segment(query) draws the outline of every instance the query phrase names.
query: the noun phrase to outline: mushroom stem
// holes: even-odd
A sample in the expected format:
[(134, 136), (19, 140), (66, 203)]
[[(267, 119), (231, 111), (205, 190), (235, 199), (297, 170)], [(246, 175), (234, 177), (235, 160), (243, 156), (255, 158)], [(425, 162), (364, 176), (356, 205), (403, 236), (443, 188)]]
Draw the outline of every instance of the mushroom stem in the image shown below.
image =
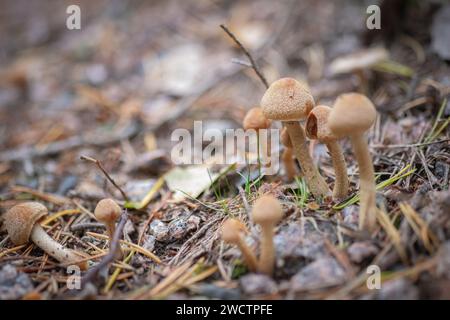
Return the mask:
[(367, 142), (364, 137), (364, 135), (353, 135), (350, 137), (356, 159), (358, 163), (360, 178), (360, 203), (359, 224), (359, 228), (371, 231), (375, 228), (376, 222), (376, 194), (374, 174), (374, 169)]
[(272, 275), (274, 267), (275, 261), (275, 252), (273, 240), (274, 234), (274, 227), (270, 225), (261, 225), (261, 242), (260, 246), (261, 250), (258, 267), (258, 271), (264, 273), (268, 275)]
[[(110, 246), (114, 237), (114, 232), (115, 234), (116, 227), (114, 222), (112, 222), (107, 224), (106, 225), (107, 233), (108, 233), (110, 241)], [(117, 247), (117, 251), (115, 255), (116, 260), (117, 259), (121, 259), (124, 255), (123, 251), (120, 245), (120, 240), (119, 243)]]
[(114, 236), (115, 231), (116, 227), (115, 229), (115, 224), (113, 223), (107, 223), (106, 226), (106, 230), (110, 239), (112, 240)]
[(301, 166), (301, 170), (303, 171), (306, 182), (311, 192), (316, 198), (321, 196), (325, 197), (329, 195), (330, 191), (324, 179), (320, 174), (318, 170), (313, 163), (313, 161), (309, 154), (306, 142), (306, 137), (305, 132), (302, 126), (296, 121), (285, 121), (284, 123), (287, 129), (294, 148), (295, 155)]
[(327, 148), (331, 157), (335, 173), (335, 184), (333, 190), (333, 199), (341, 199), (345, 198), (348, 194), (349, 186), (349, 182), (347, 172), (347, 165), (343, 153), (342, 149), (340, 145), (337, 141), (331, 141), (326, 144)]
[(257, 266), (258, 266), (256, 257), (249, 247), (245, 242), (244, 238), (241, 236), (239, 236), (238, 241), (236, 244), (241, 251), (245, 262), (251, 272), (255, 272), (257, 270)]
[(45, 231), (40, 225), (36, 224), (33, 228), (30, 237), (35, 244), (49, 255), (57, 260), (62, 263), (67, 264), (72, 264), (79, 265), (83, 270), (88, 268), (86, 262), (77, 262), (82, 259), (71, 250), (66, 248), (49, 236)]
[(282, 159), (285, 169), (288, 180), (292, 180), (295, 176), (296, 175), (296, 171), (295, 164), (293, 160), (293, 152), (292, 148), (286, 146), (282, 154)]

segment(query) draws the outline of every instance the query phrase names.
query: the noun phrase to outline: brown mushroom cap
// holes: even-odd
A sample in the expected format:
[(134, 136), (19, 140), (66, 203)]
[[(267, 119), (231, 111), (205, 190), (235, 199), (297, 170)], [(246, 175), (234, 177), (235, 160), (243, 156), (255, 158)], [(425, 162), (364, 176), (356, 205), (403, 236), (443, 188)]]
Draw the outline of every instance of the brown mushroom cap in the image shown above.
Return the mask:
[(240, 239), (240, 235), (242, 232), (246, 232), (246, 228), (244, 224), (240, 221), (236, 219), (230, 218), (225, 221), (222, 226), (221, 231), (221, 236), (224, 241), (228, 243), (237, 243)]
[(263, 195), (255, 201), (252, 211), (252, 216), (254, 222), (261, 225), (266, 224), (275, 224), (280, 221), (283, 217), (283, 213), (282, 208), (280, 203), (274, 196), (270, 195)]
[(274, 120), (289, 121), (295, 121), (305, 118), (314, 106), (314, 100), (310, 92), (307, 87), (296, 80), (291, 78), (282, 78), (272, 83), (263, 96), (261, 102), (261, 107), (266, 118)]
[(318, 140), (321, 142), (325, 142), (333, 141), (339, 138), (333, 134), (329, 128), (328, 119), (330, 113), (332, 109), (330, 107), (323, 105), (318, 106), (314, 107), (307, 117), (305, 129), (307, 136), (312, 139)]
[(345, 136), (349, 136), (357, 134), (361, 134), (369, 129), (373, 124), (376, 118), (376, 109), (370, 100), (364, 95), (357, 93), (347, 93), (339, 96), (336, 100), (328, 118), (328, 124), (331, 132), (340, 138)]
[(101, 199), (103, 200), (99, 201), (96, 207), (94, 212), (96, 219), (100, 222), (107, 224), (113, 222), (115, 222), (119, 217), (121, 213), (121, 209), (117, 203), (114, 200), (110, 199)]
[(288, 148), (293, 148), (292, 142), (289, 135), (287, 131), (287, 128), (284, 127), (281, 132), (280, 138), (283, 145)]
[(243, 122), (243, 126), (244, 130), (255, 129), (253, 130), (265, 129), (269, 128), (271, 124), (271, 120), (267, 119), (264, 115), (261, 107), (254, 107), (249, 110), (245, 116)]
[(48, 214), (47, 208), (43, 205), (37, 202), (25, 202), (17, 205), (8, 210), (9, 211), (5, 214), (5, 218), (4, 222), (8, 233), (12, 242), (16, 245), (21, 245), (26, 244), (29, 240), (32, 230), (35, 224), (42, 218)]

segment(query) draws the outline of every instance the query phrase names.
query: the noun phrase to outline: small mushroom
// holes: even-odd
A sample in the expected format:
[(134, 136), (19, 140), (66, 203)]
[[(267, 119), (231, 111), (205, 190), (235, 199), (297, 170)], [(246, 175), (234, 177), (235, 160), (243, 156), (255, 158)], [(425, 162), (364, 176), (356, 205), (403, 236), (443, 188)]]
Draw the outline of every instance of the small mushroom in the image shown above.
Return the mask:
[(293, 179), (296, 175), (297, 171), (294, 158), (293, 151), (292, 143), (286, 128), (283, 128), (280, 135), (281, 141), (285, 148), (284, 149), (282, 155), (282, 159), (283, 163), (286, 173), (287, 178), (289, 181)]
[(308, 89), (303, 85), (294, 79), (290, 78), (283, 78), (272, 83), (263, 96), (260, 104), (267, 119), (282, 121), (288, 131), (296, 157), (299, 162), (307, 184), (313, 195), (317, 197), (323, 196), (325, 197), (329, 195), (330, 191), (325, 181), (314, 164), (308, 150), (304, 128), (299, 124), (299, 120), (305, 119), (314, 106), (314, 100)]
[[(113, 239), (115, 231), (115, 225), (117, 221), (121, 214), (121, 209), (115, 201), (111, 199), (101, 199), (98, 203), (95, 209), (94, 213), (97, 220), (102, 223), (105, 224), (109, 238), (111, 243)], [(118, 252), (116, 257), (119, 258), (124, 255), (119, 245)]]
[(366, 229), (372, 232), (375, 227), (376, 221), (376, 194), (374, 173), (374, 169), (371, 156), (368, 148), (368, 144), (364, 134), (373, 124), (376, 118), (377, 113), (375, 108), (371, 101), (364, 95), (356, 93), (347, 93), (341, 95), (337, 98), (331, 111), (328, 120), (329, 127), (332, 133), (337, 137), (342, 138), (346, 136), (350, 137), (355, 156), (359, 166), (360, 182), (360, 204), (359, 225), (360, 229)]
[(48, 215), (48, 211), (45, 206), (37, 202), (27, 202), (16, 205), (6, 212), (4, 222), (9, 236), (12, 242), (16, 245), (22, 245), (28, 243), (30, 239), (34, 244), (40, 248), (50, 256), (54, 258), (61, 263), (69, 265), (78, 265), (82, 270), (86, 270), (88, 267), (87, 261), (82, 261), (82, 255), (77, 253), (73, 250), (66, 248), (48, 235), (38, 222), (43, 218)]
[(257, 262), (256, 258), (254, 254), (246, 243), (242, 234), (247, 232), (245, 225), (239, 220), (230, 218), (225, 221), (222, 226), (221, 230), (221, 234), (222, 240), (228, 243), (233, 244), (238, 246), (242, 253), (245, 262), (250, 271), (255, 272), (257, 269)]
[(280, 203), (276, 198), (271, 195), (264, 195), (255, 201), (252, 211), (252, 215), (253, 221), (261, 226), (261, 231), (260, 256), (258, 264), (258, 271), (259, 271), (268, 275), (272, 275), (275, 262), (275, 252), (273, 239), (274, 237), (274, 229), (276, 225), (283, 217), (283, 211)]
[(259, 131), (262, 129), (268, 129), (271, 125), (271, 120), (267, 119), (264, 115), (260, 107), (254, 107), (249, 110), (245, 116), (243, 122), (243, 127), (246, 131), (251, 129), (255, 130), (257, 134), (258, 152), (258, 160), (260, 163), (260, 155), (262, 155), (263, 163), (267, 165), (267, 155), (268, 151), (267, 140), (260, 141)]
[(342, 149), (338, 141), (338, 139), (330, 130), (328, 124), (328, 118), (331, 111), (331, 107), (320, 105), (312, 109), (307, 118), (305, 128), (308, 138), (315, 139), (326, 145), (331, 157), (335, 172), (335, 183), (333, 191), (333, 199), (343, 199), (348, 195), (349, 183), (347, 172), (347, 166)]

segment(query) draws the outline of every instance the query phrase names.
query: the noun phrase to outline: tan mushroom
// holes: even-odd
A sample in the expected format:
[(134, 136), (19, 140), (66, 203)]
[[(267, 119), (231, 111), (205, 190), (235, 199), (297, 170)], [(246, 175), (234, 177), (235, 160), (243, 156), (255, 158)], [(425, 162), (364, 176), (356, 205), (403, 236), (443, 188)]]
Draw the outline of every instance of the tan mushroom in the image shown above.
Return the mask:
[(376, 119), (376, 109), (370, 100), (364, 95), (356, 93), (347, 93), (339, 96), (335, 102), (328, 119), (329, 128), (334, 135), (340, 138), (347, 136), (350, 137), (355, 156), (359, 166), (360, 182), (360, 204), (359, 227), (371, 231), (375, 228), (376, 220), (376, 194), (374, 173), (374, 169), (371, 156), (368, 148), (368, 144), (364, 134), (370, 129)]
[[(102, 223), (105, 224), (109, 238), (111, 243), (113, 239), (115, 231), (115, 225), (121, 214), (121, 209), (115, 201), (111, 199), (101, 199), (98, 203), (95, 209), (94, 213), (97, 220)], [(116, 258), (119, 258), (124, 255), (119, 245), (118, 252)]]
[(281, 142), (284, 146), (285, 147), (282, 154), (282, 159), (286, 174), (287, 178), (289, 181), (293, 179), (296, 176), (297, 172), (293, 152), (293, 146), (286, 128), (283, 128), (281, 132), (280, 138)]
[(224, 242), (236, 245), (241, 251), (245, 262), (249, 270), (253, 272), (257, 271), (257, 262), (256, 257), (249, 247), (245, 242), (243, 235), (247, 232), (245, 225), (240, 221), (236, 219), (230, 218), (225, 221), (222, 226), (221, 231), (221, 237)]
[(267, 119), (264, 115), (260, 107), (254, 107), (249, 110), (245, 116), (243, 122), (243, 127), (246, 131), (251, 129), (255, 130), (257, 134), (258, 152), (258, 161), (260, 164), (260, 155), (263, 160), (263, 164), (268, 164), (268, 152), (267, 139), (260, 141), (259, 133), (261, 129), (266, 129), (270, 128), (271, 124), (271, 120)]
[(270, 195), (263, 195), (255, 201), (252, 211), (252, 215), (253, 221), (261, 226), (261, 232), (260, 255), (258, 265), (258, 271), (272, 276), (275, 263), (274, 234), (274, 229), (276, 225), (283, 217), (282, 207), (279, 201), (274, 197)]
[(349, 187), (349, 182), (347, 172), (347, 166), (342, 149), (338, 141), (339, 140), (330, 130), (328, 123), (328, 118), (331, 111), (331, 107), (320, 105), (312, 109), (308, 116), (306, 123), (305, 130), (309, 138), (317, 140), (326, 145), (331, 157), (335, 173), (335, 183), (333, 191), (333, 199), (343, 199), (348, 195)]
[(267, 119), (282, 121), (288, 132), (294, 149), (295, 155), (301, 166), (307, 185), (314, 196), (318, 197), (322, 196), (325, 197), (329, 195), (330, 191), (325, 181), (314, 164), (308, 150), (304, 128), (300, 125), (299, 120), (305, 119), (314, 106), (314, 100), (308, 89), (303, 85), (294, 79), (290, 78), (283, 78), (272, 83), (263, 96), (261, 102), (261, 106)]
[(37, 202), (27, 202), (16, 205), (6, 212), (4, 222), (10, 238), (15, 245), (22, 245), (28, 243), (30, 239), (34, 244), (40, 248), (50, 256), (54, 258), (61, 263), (69, 265), (78, 265), (82, 270), (86, 270), (88, 266), (87, 261), (79, 261), (84, 258), (79, 254), (78, 254), (73, 250), (67, 249), (48, 235), (38, 222), (43, 218), (48, 215), (48, 211), (45, 206)]

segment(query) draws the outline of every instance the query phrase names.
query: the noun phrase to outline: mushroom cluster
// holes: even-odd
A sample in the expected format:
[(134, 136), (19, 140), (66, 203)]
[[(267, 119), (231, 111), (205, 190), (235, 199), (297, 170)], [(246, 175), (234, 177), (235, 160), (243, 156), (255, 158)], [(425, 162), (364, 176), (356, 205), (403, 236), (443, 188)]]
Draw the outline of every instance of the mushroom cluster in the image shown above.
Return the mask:
[(255, 201), (252, 211), (252, 216), (253, 222), (261, 226), (260, 256), (258, 260), (250, 247), (246, 244), (244, 235), (248, 232), (244, 224), (240, 220), (232, 218), (226, 220), (223, 224), (221, 230), (221, 237), (224, 242), (236, 245), (241, 251), (245, 262), (249, 270), (253, 272), (258, 272), (266, 274), (270, 276), (273, 272), (275, 263), (275, 251), (273, 239), (274, 237), (274, 229), (276, 225), (283, 217), (283, 213), (280, 202), (274, 197), (270, 195), (263, 195)]
[[(332, 108), (322, 105), (315, 106), (315, 101), (307, 86), (291, 78), (281, 78), (271, 84), (261, 99), (261, 108), (265, 118), (274, 121), (281, 121), (284, 126), (281, 136), (281, 142), (285, 147), (282, 158), (288, 178), (291, 179), (296, 173), (295, 163), (291, 162), (293, 153), (300, 164), (301, 170), (310, 191), (316, 197), (328, 197), (331, 193), (326, 182), (315, 165), (308, 149), (307, 138), (313, 139), (325, 144), (331, 157), (335, 173), (335, 181), (332, 196), (334, 200), (341, 200), (347, 197), (349, 192), (349, 181), (347, 173), (347, 165), (339, 140), (346, 137), (350, 138), (359, 169), (360, 177), (360, 204), (359, 225), (360, 229), (374, 230), (376, 220), (375, 185), (373, 164), (364, 135), (372, 126), (376, 118), (376, 110), (373, 104), (365, 95), (357, 93), (348, 93), (340, 95), (336, 100)], [(306, 120), (305, 128), (301, 125), (300, 120)]]

